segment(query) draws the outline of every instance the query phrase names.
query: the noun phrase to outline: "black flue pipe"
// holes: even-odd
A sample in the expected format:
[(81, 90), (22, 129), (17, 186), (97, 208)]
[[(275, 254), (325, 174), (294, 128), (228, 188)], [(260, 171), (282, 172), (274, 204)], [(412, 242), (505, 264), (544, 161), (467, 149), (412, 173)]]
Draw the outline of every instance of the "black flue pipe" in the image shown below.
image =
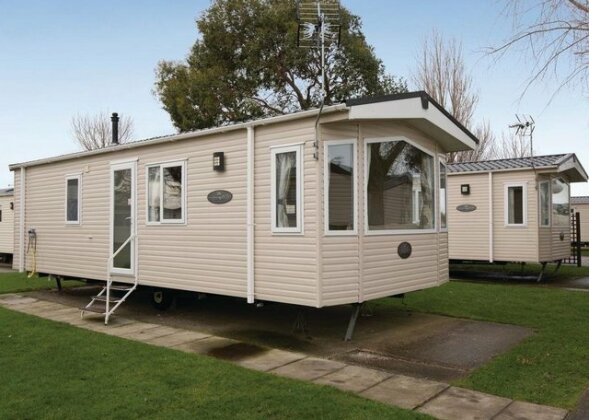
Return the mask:
[(112, 144), (116, 144), (115, 145), (119, 143), (118, 126), (119, 120), (118, 113), (114, 112), (116, 113), (112, 113), (111, 119), (112, 123)]

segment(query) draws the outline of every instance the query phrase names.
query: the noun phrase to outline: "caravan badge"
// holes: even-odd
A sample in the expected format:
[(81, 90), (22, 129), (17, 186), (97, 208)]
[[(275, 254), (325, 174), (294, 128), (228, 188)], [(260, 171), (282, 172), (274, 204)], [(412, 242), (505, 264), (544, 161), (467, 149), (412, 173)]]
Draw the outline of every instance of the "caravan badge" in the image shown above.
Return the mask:
[(232, 193), (228, 191), (222, 190), (215, 190), (217, 191), (210, 192), (207, 197), (208, 201), (214, 204), (224, 204), (232, 200)]
[(456, 207), (457, 210), (461, 212), (472, 212), (476, 210), (478, 208), (474, 205), (470, 204), (464, 204)]

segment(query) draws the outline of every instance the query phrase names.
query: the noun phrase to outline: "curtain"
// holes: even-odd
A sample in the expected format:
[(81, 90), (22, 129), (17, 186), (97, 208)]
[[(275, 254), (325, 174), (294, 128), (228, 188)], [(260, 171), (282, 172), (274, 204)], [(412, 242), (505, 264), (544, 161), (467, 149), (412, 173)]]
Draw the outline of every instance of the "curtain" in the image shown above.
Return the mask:
[(159, 221), (160, 219), (159, 215), (160, 211), (160, 167), (155, 167), (149, 168), (149, 175), (148, 195), (149, 193), (148, 201), (149, 221)]
[(284, 153), (276, 154), (276, 163), (277, 167), (276, 171), (277, 181), (277, 198), (276, 209), (277, 227), (289, 227), (289, 223), (287, 211), (287, 199), (290, 187), (290, 177), (292, 169), (295, 168), (296, 162), (296, 152), (288, 152)]

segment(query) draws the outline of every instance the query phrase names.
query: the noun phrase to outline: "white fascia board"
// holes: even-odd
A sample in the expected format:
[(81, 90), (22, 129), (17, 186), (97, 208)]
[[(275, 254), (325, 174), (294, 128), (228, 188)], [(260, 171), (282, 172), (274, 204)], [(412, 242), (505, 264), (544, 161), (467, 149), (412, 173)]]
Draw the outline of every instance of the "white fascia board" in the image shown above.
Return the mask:
[(423, 120), (427, 121), (465, 146), (461, 150), (471, 150), (477, 147), (476, 142), (470, 137), (458, 126), (431, 103), (426, 110), (422, 106), (422, 99), (418, 97), (405, 99), (350, 106), (349, 120), (391, 120), (395, 119), (406, 120)]
[(568, 159), (565, 160), (559, 165), (558, 170), (559, 173), (567, 172), (568, 176), (572, 182), (587, 182), (588, 176), (586, 172), (574, 154), (570, 154), (572, 155), (568, 155)]

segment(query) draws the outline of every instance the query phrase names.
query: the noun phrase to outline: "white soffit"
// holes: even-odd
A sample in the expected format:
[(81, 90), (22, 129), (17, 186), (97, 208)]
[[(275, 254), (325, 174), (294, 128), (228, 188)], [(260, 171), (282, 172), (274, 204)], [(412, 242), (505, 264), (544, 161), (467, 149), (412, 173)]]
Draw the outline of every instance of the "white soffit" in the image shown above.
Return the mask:
[(439, 142), (447, 152), (451, 152), (474, 149), (477, 145), (475, 141), (469, 136), (456, 124), (432, 104), (428, 103), (427, 109), (423, 109), (421, 96), (412, 98), (355, 105), (349, 107), (349, 120), (405, 120), (411, 125), (431, 136)]

